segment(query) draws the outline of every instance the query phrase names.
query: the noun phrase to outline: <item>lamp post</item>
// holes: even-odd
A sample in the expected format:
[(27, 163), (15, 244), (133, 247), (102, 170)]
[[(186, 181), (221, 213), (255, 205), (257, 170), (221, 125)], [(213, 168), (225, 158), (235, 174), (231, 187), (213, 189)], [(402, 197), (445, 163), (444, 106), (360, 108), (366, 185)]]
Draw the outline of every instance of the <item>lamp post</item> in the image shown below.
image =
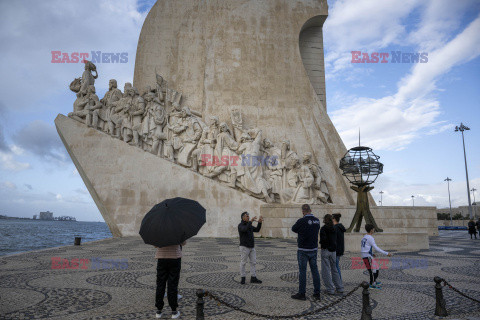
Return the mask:
[(471, 205), (470, 190), (469, 185), (468, 172), (465, 147), (464, 137), (464, 133), (462, 132), (467, 131), (471, 129), (467, 127), (461, 123), (460, 126), (456, 126), (455, 128), (455, 132), (456, 132), (460, 131), (462, 134), (462, 138), (464, 154), (465, 167), (466, 171), (467, 188), (468, 202), (468, 208), (470, 219), (473, 219), (472, 207)]
[(382, 207), (383, 205), (383, 193), (385, 192), (381, 191), (379, 192), (381, 196), (381, 200), (380, 201)]
[(411, 196), (412, 200), (412, 205), (414, 208), (414, 197), (415, 199), (414, 195)]
[(449, 186), (449, 182), (453, 180), (448, 177), (443, 181), (447, 181), (448, 190), (449, 200), (450, 216), (451, 224), (451, 226), (453, 222), (452, 221), (452, 217), (451, 200)]
[(475, 195), (475, 191), (477, 191), (477, 189), (473, 188), (471, 190), (473, 194), (474, 202), (473, 201), (474, 208), (474, 212), (476, 218), (477, 213), (476, 212), (476, 202)]

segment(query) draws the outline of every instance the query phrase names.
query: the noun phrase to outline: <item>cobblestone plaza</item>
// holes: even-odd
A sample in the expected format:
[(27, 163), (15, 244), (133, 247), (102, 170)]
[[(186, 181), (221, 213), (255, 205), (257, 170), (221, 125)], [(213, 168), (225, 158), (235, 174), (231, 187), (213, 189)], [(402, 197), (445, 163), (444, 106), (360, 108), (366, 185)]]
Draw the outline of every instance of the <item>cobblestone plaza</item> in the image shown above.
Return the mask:
[[(0, 319), (153, 319), (155, 312), (154, 304), (156, 267), (153, 247), (144, 244), (140, 238), (129, 237), (103, 240), (80, 245), (56, 248), (4, 257), (0, 258)], [(222, 238), (198, 238), (190, 240), (185, 247), (179, 291), (184, 296), (180, 301), (180, 309), (183, 319), (195, 319), (196, 290), (201, 288), (212, 292), (226, 301), (243, 309), (271, 315), (287, 315), (310, 311), (340, 298), (323, 294), (320, 303), (311, 299), (304, 301), (291, 300), (290, 295), (298, 290), (298, 278), (295, 240), (257, 239), (257, 275), (264, 283), (260, 285), (248, 284), (240, 285), (238, 240)], [(380, 273), (379, 280), (383, 282), (383, 290), (370, 290), (373, 319), (434, 319), (435, 297), (433, 277), (440, 276), (464, 293), (476, 299), (480, 299), (480, 240), (470, 240), (466, 232), (450, 231), (441, 231), (439, 237), (430, 237), (430, 249), (417, 252), (398, 252)], [(347, 299), (323, 312), (307, 317), (299, 317), (294, 319), (361, 319), (361, 290), (357, 290)], [(448, 319), (480, 319), (480, 304), (465, 298), (445, 286), (443, 290), (449, 314)], [(366, 271), (351, 265), (359, 253), (347, 253), (340, 262), (346, 293), (369, 277)], [(207, 298), (205, 302), (205, 319), (260, 319), (227, 308)], [(67, 259), (72, 266), (72, 259), (89, 259), (90, 263), (82, 265), (77, 269), (52, 269), (52, 257)], [(127, 264), (105, 265), (100, 268), (91, 265), (94, 259), (102, 261), (127, 261)], [(311, 296), (313, 288), (308, 274), (307, 296)]]

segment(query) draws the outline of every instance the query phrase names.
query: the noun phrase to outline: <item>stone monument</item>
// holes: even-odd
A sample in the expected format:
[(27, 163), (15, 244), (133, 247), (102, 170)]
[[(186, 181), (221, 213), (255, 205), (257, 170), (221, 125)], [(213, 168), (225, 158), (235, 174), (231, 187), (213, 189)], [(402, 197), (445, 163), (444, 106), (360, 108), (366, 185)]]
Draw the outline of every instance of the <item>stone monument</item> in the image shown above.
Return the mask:
[(322, 28), (328, 12), (326, 0), (205, 0), (158, 0), (147, 16), (139, 38), (133, 84), (125, 83), (123, 93), (117, 89), (117, 81), (110, 79), (108, 92), (99, 100), (95, 93), (95, 81), (107, 81), (98, 77), (96, 66), (87, 61), (83, 75), (72, 82), (69, 88), (77, 94), (72, 113), (67, 117), (59, 115), (55, 121), (60, 136), (88, 189), (114, 236), (137, 235), (143, 215), (155, 204), (167, 198), (180, 196), (197, 200), (207, 209), (207, 222), (198, 235), (230, 237), (235, 236), (240, 212), (247, 211), (265, 216), (264, 236), (288, 237), (293, 216), (278, 216), (279, 212), (298, 210), (300, 204), (309, 203), (321, 214), (337, 209), (348, 214), (355, 204), (353, 192), (338, 167), (339, 160), (347, 151), (327, 113), (325, 97)]

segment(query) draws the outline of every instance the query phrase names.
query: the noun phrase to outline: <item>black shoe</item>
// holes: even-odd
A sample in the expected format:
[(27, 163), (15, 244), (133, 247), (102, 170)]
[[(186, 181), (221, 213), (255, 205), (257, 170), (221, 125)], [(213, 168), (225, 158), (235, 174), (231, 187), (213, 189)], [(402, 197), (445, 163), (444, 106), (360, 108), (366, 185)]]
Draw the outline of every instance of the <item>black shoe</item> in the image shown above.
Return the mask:
[(298, 293), (291, 296), (292, 300), (293, 299), (305, 301), (306, 299), (305, 294), (302, 294)]
[(314, 294), (312, 295), (312, 299), (315, 300), (320, 301), (320, 293), (316, 294)]
[(251, 279), (250, 283), (255, 283), (260, 284), (263, 282), (255, 277), (251, 277)]
[(245, 284), (246, 278), (247, 277), (241, 277), (241, 284)]

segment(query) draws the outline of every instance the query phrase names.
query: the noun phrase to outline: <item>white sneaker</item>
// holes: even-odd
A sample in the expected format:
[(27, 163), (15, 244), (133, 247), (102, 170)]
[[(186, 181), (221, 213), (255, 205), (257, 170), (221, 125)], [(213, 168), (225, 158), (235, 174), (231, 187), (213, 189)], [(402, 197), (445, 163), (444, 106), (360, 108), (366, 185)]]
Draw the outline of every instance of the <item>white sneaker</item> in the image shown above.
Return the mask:
[(172, 319), (176, 319), (180, 317), (180, 313), (181, 312), (177, 311), (173, 313), (172, 314)]
[(162, 312), (158, 312), (157, 310), (156, 314), (156, 318), (161, 318), (162, 316)]

